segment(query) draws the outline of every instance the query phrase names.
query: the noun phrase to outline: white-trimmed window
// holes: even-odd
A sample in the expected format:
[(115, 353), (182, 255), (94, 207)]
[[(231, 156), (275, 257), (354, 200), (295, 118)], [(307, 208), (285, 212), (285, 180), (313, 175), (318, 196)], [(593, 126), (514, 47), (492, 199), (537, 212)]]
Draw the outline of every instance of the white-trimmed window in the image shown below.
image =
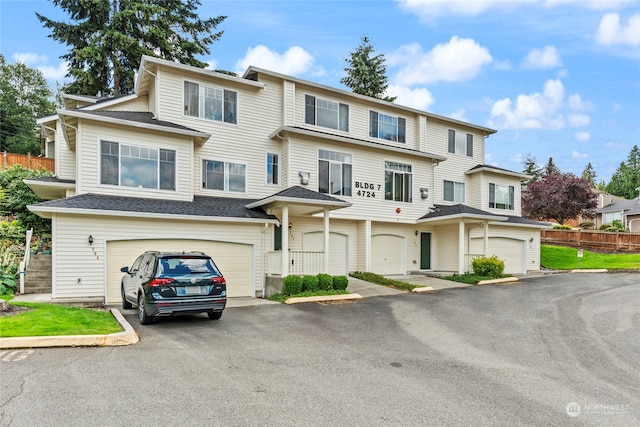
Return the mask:
[(272, 153), (267, 153), (266, 158), (266, 180), (267, 184), (279, 184), (279, 155)]
[(203, 160), (203, 188), (206, 189), (220, 190), (232, 192), (246, 192), (246, 164), (228, 162), (213, 160)]
[(390, 200), (404, 202), (412, 202), (412, 166), (405, 164), (389, 161), (385, 161), (385, 200)]
[(319, 188), (318, 192), (336, 195), (352, 196), (352, 155), (343, 153), (320, 149), (318, 153), (318, 166), (319, 170), (318, 174)]
[(100, 166), (100, 183), (103, 184), (127, 187), (149, 189), (176, 190), (176, 154), (175, 150), (170, 150), (106, 141), (101, 141)]
[(448, 152), (469, 157), (473, 157), (473, 135), (449, 129), (448, 132)]
[(406, 137), (406, 119), (400, 117), (383, 114), (372, 110), (370, 112), (369, 135), (374, 138), (385, 139), (383, 140), (405, 143)]
[(309, 95), (305, 95), (305, 123), (315, 125), (347, 132), (349, 131), (349, 105)]
[(444, 193), (444, 200), (447, 201), (459, 203), (465, 203), (465, 184), (463, 183), (445, 180), (443, 185)]
[(603, 224), (611, 224), (615, 221), (622, 221), (622, 212), (620, 211), (617, 211), (613, 212), (605, 212), (601, 215), (603, 215), (603, 219), (602, 220)]
[(237, 123), (237, 92), (186, 81), (184, 83), (184, 115), (229, 123)]
[(489, 207), (491, 208), (509, 210), (514, 210), (515, 189), (514, 186), (501, 185), (497, 184), (489, 183)]

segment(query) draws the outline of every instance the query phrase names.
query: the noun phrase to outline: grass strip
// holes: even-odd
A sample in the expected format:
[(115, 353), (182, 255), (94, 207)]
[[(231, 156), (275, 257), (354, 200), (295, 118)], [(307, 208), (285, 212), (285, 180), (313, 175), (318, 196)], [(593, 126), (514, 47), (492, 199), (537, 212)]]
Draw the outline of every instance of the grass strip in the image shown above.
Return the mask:
[(590, 269), (629, 270), (640, 269), (640, 254), (602, 254), (584, 250), (582, 258), (578, 259), (578, 249), (574, 248), (548, 245), (541, 245), (541, 265), (545, 268), (555, 270)]
[(422, 285), (416, 285), (404, 282), (386, 278), (386, 277), (374, 273), (366, 272), (357, 272), (350, 273), (350, 276), (369, 282), (381, 285), (392, 288), (408, 291), (410, 291), (416, 288), (422, 287)]
[(284, 303), (287, 299), (295, 297), (325, 296), (334, 295), (338, 295), (349, 294), (349, 292), (345, 290), (319, 290), (317, 291), (309, 291), (300, 293), (293, 295), (287, 295), (283, 293), (279, 293), (271, 295), (268, 299), (274, 301)]

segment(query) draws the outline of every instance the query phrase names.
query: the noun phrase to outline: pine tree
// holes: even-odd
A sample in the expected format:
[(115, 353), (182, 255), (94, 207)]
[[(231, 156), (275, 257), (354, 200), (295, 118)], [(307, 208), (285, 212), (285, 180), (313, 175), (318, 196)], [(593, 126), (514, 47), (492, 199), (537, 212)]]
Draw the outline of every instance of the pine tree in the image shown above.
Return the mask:
[(561, 173), (560, 169), (556, 166), (552, 158), (553, 157), (549, 157), (548, 161), (545, 167), (544, 168), (544, 175), (560, 174)]
[(597, 175), (593, 166), (590, 162), (589, 162), (587, 166), (585, 168), (582, 173), (582, 178), (586, 180), (589, 184), (591, 188), (595, 188), (596, 187), (595, 180), (597, 176)]
[(532, 177), (523, 183), (526, 185), (538, 181), (542, 175), (542, 167), (538, 165), (534, 156), (530, 152), (523, 162), (524, 168), (523, 173), (530, 176)]
[(636, 144), (631, 150), (626, 161), (627, 162), (622, 162), (613, 175), (606, 189), (611, 194), (628, 199), (633, 199), (639, 196), (640, 188), (640, 150)]
[(68, 93), (102, 96), (127, 94), (133, 91), (135, 73), (138, 69), (141, 55), (149, 55), (202, 68), (208, 64), (196, 59), (196, 55), (210, 54), (209, 45), (220, 39), (222, 32), (212, 32), (227, 18), (223, 16), (201, 20), (196, 10), (200, 4), (200, 0), (50, 0), (68, 13), (72, 22), (55, 21), (36, 13), (37, 17), (51, 32), (50, 37), (70, 46), (70, 51), (60, 57), (69, 62), (68, 76), (75, 80), (64, 89)]
[(350, 65), (344, 69), (348, 76), (342, 78), (340, 82), (349, 88), (355, 93), (380, 99), (393, 102), (397, 97), (383, 97), (388, 87), (384, 54), (376, 54), (375, 49), (368, 37), (363, 36), (360, 44), (356, 50), (350, 54), (350, 57), (344, 60)]

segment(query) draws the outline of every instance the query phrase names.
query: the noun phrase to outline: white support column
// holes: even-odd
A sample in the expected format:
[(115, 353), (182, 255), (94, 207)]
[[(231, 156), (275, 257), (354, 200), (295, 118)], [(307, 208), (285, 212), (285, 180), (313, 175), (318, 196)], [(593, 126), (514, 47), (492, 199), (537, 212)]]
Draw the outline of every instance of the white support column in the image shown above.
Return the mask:
[(324, 208), (324, 215), (323, 219), (324, 231), (323, 238), (324, 236), (323, 273), (329, 274), (329, 266), (330, 244), (329, 246), (330, 239), (329, 216), (330, 212), (328, 208)]
[(486, 257), (488, 256), (489, 246), (489, 242), (488, 238), (489, 232), (489, 225), (488, 221), (484, 221), (483, 224), (483, 251), (484, 251), (483, 255)]
[(364, 250), (365, 252), (365, 271), (370, 272), (371, 270), (372, 251), (371, 248), (371, 220), (365, 220), (365, 228), (364, 232), (365, 234), (364, 238), (365, 246)]
[(464, 274), (466, 257), (465, 254), (465, 235), (464, 237), (465, 225), (464, 220), (459, 221), (459, 239), (458, 243), (459, 247), (458, 264), (458, 274)]
[(282, 277), (286, 277), (289, 272), (289, 244), (288, 240), (289, 234), (289, 217), (288, 206), (283, 206), (282, 211), (281, 234), (281, 247), (282, 255), (281, 260), (282, 264), (282, 271), (281, 273)]

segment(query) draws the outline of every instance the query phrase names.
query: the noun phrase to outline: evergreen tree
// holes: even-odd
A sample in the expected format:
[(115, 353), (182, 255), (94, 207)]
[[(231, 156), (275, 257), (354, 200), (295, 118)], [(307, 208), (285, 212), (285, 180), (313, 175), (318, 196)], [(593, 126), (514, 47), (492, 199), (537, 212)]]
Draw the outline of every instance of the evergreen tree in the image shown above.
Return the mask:
[(534, 156), (530, 153), (529, 153), (523, 163), (524, 166), (523, 173), (531, 176), (532, 177), (523, 183), (526, 185), (538, 181), (542, 175), (542, 167), (538, 165)]
[(14, 153), (40, 155), (40, 149), (39, 138), (36, 123), (36, 118), (51, 114), (55, 111), (55, 107), (51, 99), (53, 95), (40, 71), (28, 67), (21, 63), (7, 64), (4, 56), (0, 54), (0, 150)]
[(227, 17), (221, 16), (204, 20), (200, 19), (196, 10), (200, 4), (198, 0), (50, 0), (68, 13), (72, 22), (55, 21), (36, 13), (37, 17), (51, 32), (50, 37), (70, 46), (70, 52), (60, 57), (70, 63), (67, 76), (75, 80), (64, 89), (68, 93), (102, 96), (126, 94), (133, 92), (134, 73), (138, 70), (141, 55), (149, 55), (197, 67), (204, 68), (208, 64), (196, 59), (196, 55), (210, 54), (209, 45), (221, 38), (222, 32), (213, 32)]
[(356, 50), (350, 54), (350, 57), (345, 59), (349, 66), (343, 70), (348, 74), (339, 81), (349, 88), (355, 93), (380, 99), (393, 102), (397, 97), (382, 97), (388, 87), (384, 54), (376, 54), (375, 49), (368, 37), (363, 36), (360, 44)]
[(552, 158), (553, 157), (549, 157), (548, 161), (545, 167), (544, 168), (544, 175), (560, 174), (561, 173), (560, 169), (556, 166)]
[(595, 188), (596, 187), (595, 180), (597, 176), (597, 175), (593, 166), (590, 162), (589, 162), (587, 166), (585, 168), (582, 173), (582, 178), (586, 180), (589, 184), (591, 188)]
[(626, 161), (627, 162), (622, 162), (613, 175), (606, 189), (611, 194), (628, 199), (633, 199), (639, 196), (640, 188), (640, 150), (636, 144), (631, 150)]

